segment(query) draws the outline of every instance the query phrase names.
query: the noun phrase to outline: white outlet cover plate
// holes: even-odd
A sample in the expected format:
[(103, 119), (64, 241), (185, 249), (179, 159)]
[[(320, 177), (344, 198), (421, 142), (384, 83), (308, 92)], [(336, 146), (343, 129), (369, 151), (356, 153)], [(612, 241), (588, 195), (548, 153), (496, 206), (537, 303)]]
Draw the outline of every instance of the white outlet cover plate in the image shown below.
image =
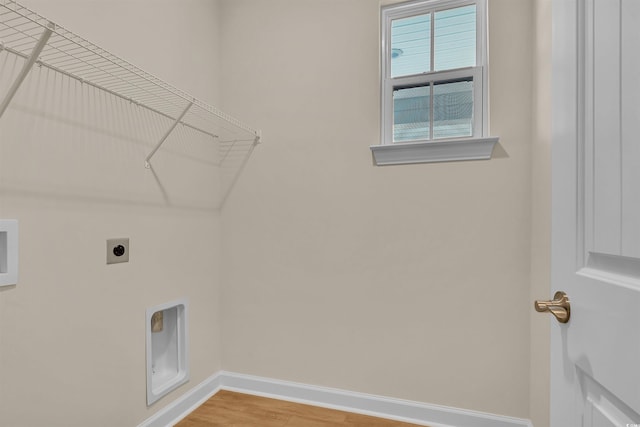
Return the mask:
[(12, 286), (18, 283), (18, 220), (0, 220), (0, 286)]

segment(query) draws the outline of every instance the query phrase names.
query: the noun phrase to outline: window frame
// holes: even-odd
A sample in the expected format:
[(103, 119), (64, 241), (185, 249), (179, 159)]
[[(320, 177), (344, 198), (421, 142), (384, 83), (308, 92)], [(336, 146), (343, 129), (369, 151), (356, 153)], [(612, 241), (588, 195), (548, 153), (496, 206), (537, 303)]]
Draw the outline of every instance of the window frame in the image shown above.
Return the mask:
[[(408, 2), (381, 7), (381, 145), (371, 146), (375, 164), (387, 164), (415, 163), (462, 160), (488, 159), (498, 138), (488, 136), (489, 113), (488, 102), (488, 71), (487, 4), (486, 0), (416, 0)], [(433, 71), (405, 76), (391, 77), (391, 44), (392, 24), (393, 20), (431, 13), (432, 18), (436, 12), (471, 5), (476, 5), (476, 65), (471, 67)], [(395, 89), (431, 85), (432, 89), (438, 83), (467, 79), (473, 79), (473, 112), (472, 136), (434, 139), (431, 131), (429, 139), (404, 142), (393, 142), (394, 113), (393, 93)], [(434, 29), (432, 24), (430, 43), (434, 45)], [(435, 55), (434, 49), (430, 49), (432, 69)], [(433, 124), (431, 120), (429, 125), (433, 130)]]

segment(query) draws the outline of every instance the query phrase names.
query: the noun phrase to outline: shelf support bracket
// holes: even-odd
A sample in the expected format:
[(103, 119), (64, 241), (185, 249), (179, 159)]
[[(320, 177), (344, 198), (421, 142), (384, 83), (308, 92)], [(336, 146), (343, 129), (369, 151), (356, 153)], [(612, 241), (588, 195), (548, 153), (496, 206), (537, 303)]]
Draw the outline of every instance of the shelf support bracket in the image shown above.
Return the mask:
[(167, 131), (163, 136), (155, 147), (151, 152), (145, 159), (145, 166), (148, 170), (150, 167), (150, 160), (165, 141), (175, 128), (182, 120), (193, 104), (193, 101), (190, 101), (184, 110)]
[(0, 118), (3, 115), (19, 88), (37, 60), (49, 39), (55, 27), (53, 23), (49, 22), (47, 26), (41, 35), (40, 38), (24, 64), (19, 74), (7, 93), (0, 106)]

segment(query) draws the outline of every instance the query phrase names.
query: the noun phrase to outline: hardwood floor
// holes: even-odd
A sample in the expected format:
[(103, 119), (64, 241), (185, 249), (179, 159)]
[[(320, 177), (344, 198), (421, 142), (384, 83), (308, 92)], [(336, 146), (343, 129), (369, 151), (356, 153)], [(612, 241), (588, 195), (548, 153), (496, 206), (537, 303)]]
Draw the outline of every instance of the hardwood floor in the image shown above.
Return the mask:
[(345, 412), (305, 405), (222, 390), (215, 395), (175, 426), (178, 427), (338, 427), (413, 427), (417, 425)]

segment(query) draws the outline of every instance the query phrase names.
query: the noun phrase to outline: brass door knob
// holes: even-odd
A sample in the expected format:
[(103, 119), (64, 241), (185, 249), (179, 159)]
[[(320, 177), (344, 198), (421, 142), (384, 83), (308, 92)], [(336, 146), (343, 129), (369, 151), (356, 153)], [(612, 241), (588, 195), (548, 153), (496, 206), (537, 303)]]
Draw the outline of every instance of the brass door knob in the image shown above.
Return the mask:
[(568, 296), (563, 291), (559, 291), (554, 294), (554, 299), (550, 301), (546, 301), (536, 300), (534, 303), (534, 307), (537, 312), (549, 312), (561, 323), (567, 323), (570, 318), (570, 302)]

